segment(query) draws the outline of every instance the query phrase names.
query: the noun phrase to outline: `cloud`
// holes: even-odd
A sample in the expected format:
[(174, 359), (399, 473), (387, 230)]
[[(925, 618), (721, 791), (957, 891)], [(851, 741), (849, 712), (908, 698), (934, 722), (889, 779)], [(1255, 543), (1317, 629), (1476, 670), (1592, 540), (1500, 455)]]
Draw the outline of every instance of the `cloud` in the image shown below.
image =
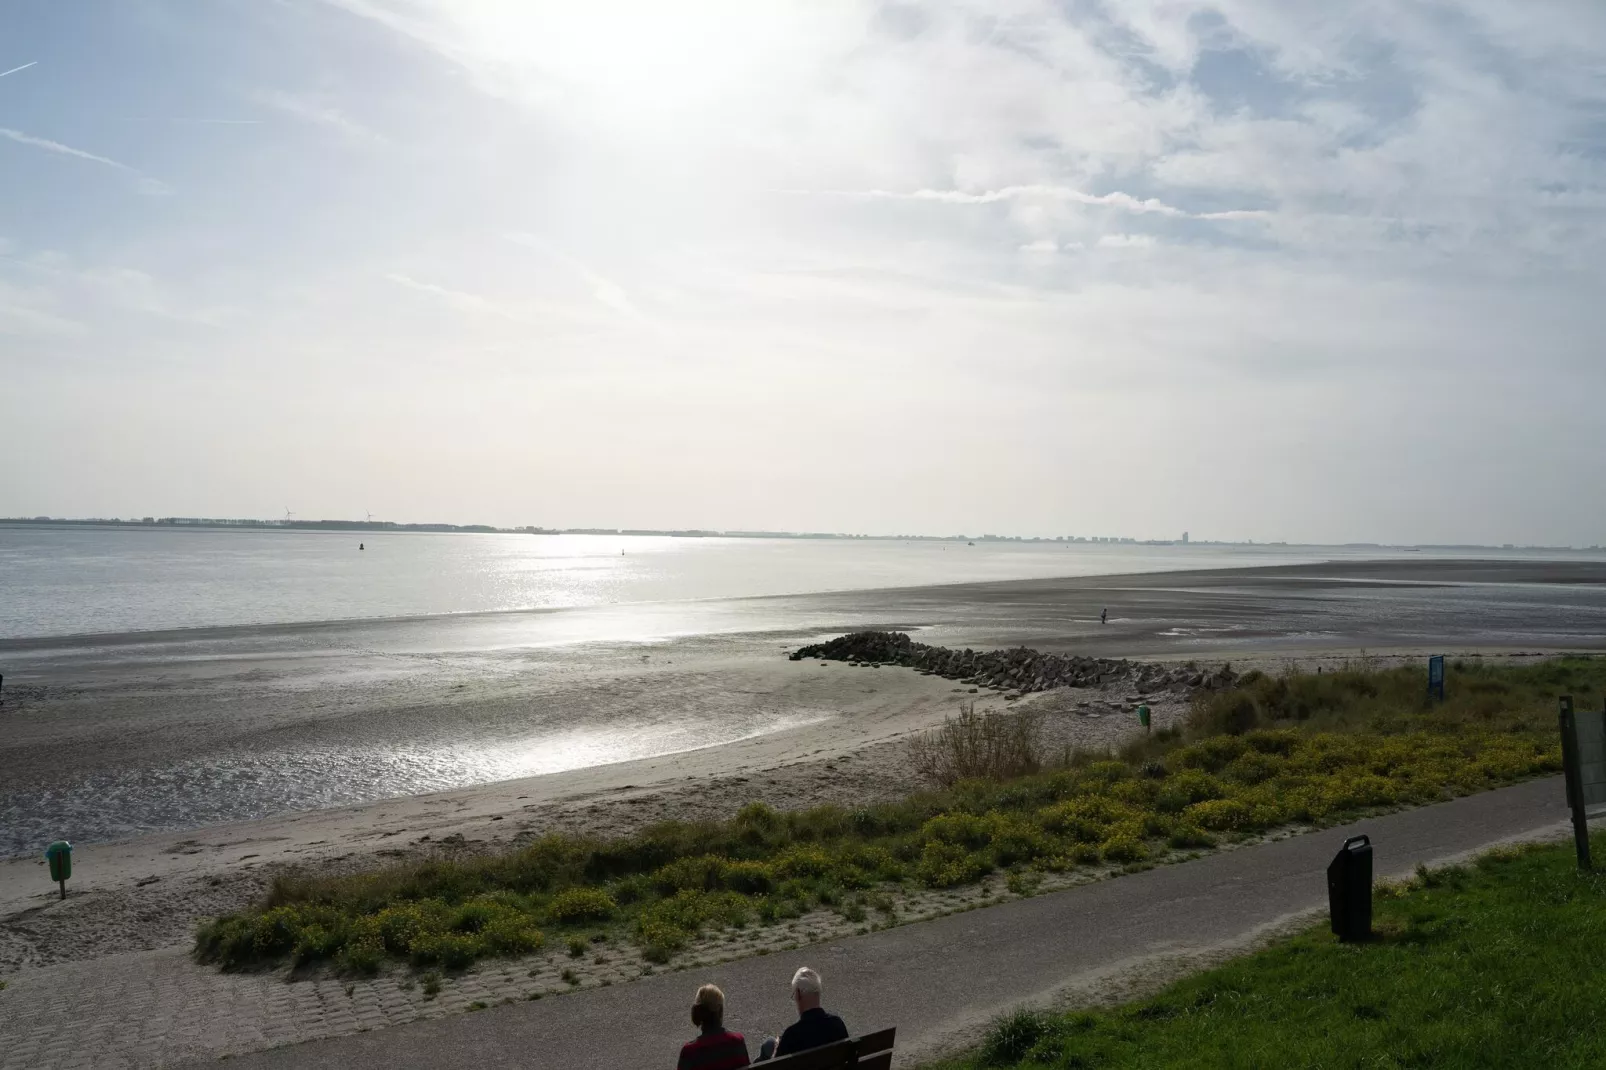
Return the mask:
[(136, 187), (140, 193), (149, 196), (167, 196), (174, 192), (171, 186), (160, 180), (143, 174), (134, 168), (113, 159), (92, 153), (55, 141), (30, 135), (10, 128), (0, 128), (0, 136), (21, 144), (42, 149), (49, 152), (94, 162), (129, 174), (136, 177)]
[(16, 287), (0, 280), (0, 335), (16, 337), (47, 338), (72, 338), (84, 335), (88, 332), (83, 324), (62, 314), (58, 309), (61, 303), (53, 293), (39, 288)]
[(262, 125), (262, 120), (254, 119), (245, 119), (169, 116), (134, 116), (119, 118), (120, 122), (165, 123), (189, 125), (220, 125), (227, 126)]
[[(0, 296), (11, 295), (9, 311), (15, 333), (24, 333), (16, 327), (33, 327), (36, 333), (81, 335), (131, 329), (120, 319), (114, 328), (103, 321), (95, 331), (90, 325), (109, 314), (131, 314), (190, 325), (216, 327), (226, 324), (236, 310), (210, 304), (191, 296), (182, 296), (171, 283), (142, 270), (123, 266), (84, 263), (59, 251), (42, 250), (26, 255), (0, 255), (0, 262), (24, 270), (41, 282), (27, 288), (9, 288), (0, 281)], [(71, 309), (85, 321), (69, 321), (54, 310)]]
[(1020, 251), (1030, 253), (1056, 253), (1059, 249), (1059, 243), (1052, 239), (1041, 239), (1019, 245)]
[(384, 275), (387, 280), (409, 289), (436, 297), (460, 311), (477, 314), (489, 314), (507, 317), (507, 312), (485, 297), (470, 292), (452, 289), (437, 284), (421, 281), (402, 273), (391, 272)]
[(9, 128), (0, 128), (0, 136), (21, 144), (40, 148), (53, 153), (69, 156), (94, 162), (127, 172), (133, 173), (135, 169), (115, 160), (79, 149), (48, 139), (37, 137)]
[(632, 318), (641, 319), (641, 314), (633, 303), (624, 289), (616, 283), (582, 266), (579, 270), (582, 278), (590, 288), (593, 296), (598, 302), (614, 310)]
[(1157, 242), (1155, 236), (1144, 234), (1107, 234), (1099, 238), (1097, 243), (1100, 247), (1109, 248), (1146, 248), (1154, 246)]
[(858, 190), (776, 190), (781, 193), (860, 199), (921, 201), (959, 205), (981, 205), (1020, 200), (1050, 200), (1113, 208), (1135, 214), (1153, 214), (1167, 217), (1218, 220), (1259, 219), (1269, 215), (1267, 211), (1246, 209), (1204, 212), (1191, 212), (1152, 198), (1141, 199), (1120, 191), (1094, 195), (1078, 189), (1052, 185), (1016, 185), (978, 192), (926, 188), (903, 192), (880, 189)]
[(2, 78), (17, 73), (36, 65), (38, 61), (31, 61), (20, 66), (9, 69), (0, 73), (0, 78)]
[(511, 232), (504, 235), (505, 239), (513, 243), (542, 252), (575, 273), (585, 283), (594, 299), (604, 306), (633, 320), (644, 323), (649, 322), (631, 299), (624, 287), (536, 235), (522, 232)]
[(351, 140), (360, 142), (381, 143), (387, 141), (384, 136), (355, 120), (340, 110), (315, 97), (278, 90), (263, 90), (253, 94), (252, 99), (261, 104), (309, 123), (335, 131)]

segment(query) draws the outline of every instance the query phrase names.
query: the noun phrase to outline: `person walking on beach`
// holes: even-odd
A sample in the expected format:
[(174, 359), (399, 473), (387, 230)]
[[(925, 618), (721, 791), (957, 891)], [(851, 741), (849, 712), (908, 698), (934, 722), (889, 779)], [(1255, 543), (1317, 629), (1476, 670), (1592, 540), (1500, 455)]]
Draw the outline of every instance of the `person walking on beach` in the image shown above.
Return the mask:
[(798, 969), (794, 975), (791, 986), (792, 995), (799, 1014), (798, 1021), (784, 1030), (778, 1041), (772, 1038), (764, 1041), (760, 1050), (760, 1062), (775, 1056), (790, 1055), (849, 1038), (849, 1032), (841, 1018), (825, 1011), (822, 1006), (822, 985), (819, 973), (805, 966)]
[(1101, 624), (1107, 624), (1107, 608), (1103, 608), (1101, 611)]
[(711, 983), (698, 988), (691, 1010), (691, 1021), (701, 1029), (701, 1036), (682, 1047), (677, 1064), (677, 1070), (736, 1070), (751, 1064), (744, 1036), (723, 1028), (724, 995), (721, 989)]

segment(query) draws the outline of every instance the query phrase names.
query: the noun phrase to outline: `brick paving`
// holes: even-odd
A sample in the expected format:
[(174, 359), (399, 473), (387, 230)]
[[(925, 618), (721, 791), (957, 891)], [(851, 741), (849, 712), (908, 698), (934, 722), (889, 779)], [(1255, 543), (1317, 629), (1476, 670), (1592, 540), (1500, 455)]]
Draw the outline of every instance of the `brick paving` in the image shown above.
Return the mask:
[[(169, 948), (23, 971), (9, 976), (0, 997), (0, 1070), (64, 1070), (87, 1067), (127, 1070), (160, 1066), (186, 1059), (236, 1054), (295, 1042), (360, 1032), (467, 1011), (475, 1001), (492, 1004), (564, 988), (559, 961), (528, 960), (494, 963), (481, 970), (446, 979), (439, 994), (430, 998), (416, 979), (402, 975), (363, 980), (323, 979), (287, 982), (282, 973), (227, 974), (194, 964), (182, 948)], [(617, 980), (630, 980), (641, 971), (621, 964)]]

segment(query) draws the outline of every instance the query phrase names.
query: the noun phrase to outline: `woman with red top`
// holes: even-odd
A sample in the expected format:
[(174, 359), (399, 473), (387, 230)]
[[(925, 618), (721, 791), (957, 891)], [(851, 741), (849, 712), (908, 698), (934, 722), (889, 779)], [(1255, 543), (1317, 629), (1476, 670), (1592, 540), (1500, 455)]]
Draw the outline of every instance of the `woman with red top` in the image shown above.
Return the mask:
[(701, 1029), (701, 1036), (683, 1045), (676, 1070), (737, 1070), (750, 1064), (744, 1036), (723, 1029), (724, 997), (722, 990), (710, 984), (698, 988), (691, 1011), (691, 1021)]

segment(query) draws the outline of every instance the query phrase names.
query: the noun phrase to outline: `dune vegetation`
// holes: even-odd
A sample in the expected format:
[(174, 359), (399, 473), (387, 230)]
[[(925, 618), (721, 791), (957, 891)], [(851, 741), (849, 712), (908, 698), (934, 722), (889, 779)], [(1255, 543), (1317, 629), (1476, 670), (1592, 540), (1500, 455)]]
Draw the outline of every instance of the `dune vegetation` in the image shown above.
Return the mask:
[[(952, 888), (1004, 871), (1013, 890), (1029, 890), (1035, 873), (1145, 866), (1284, 826), (1322, 826), (1381, 809), (1429, 803), (1560, 770), (1554, 696), (1573, 693), (1581, 705), (1606, 693), (1606, 660), (1562, 658), (1522, 665), (1452, 664), (1446, 702), (1428, 701), (1420, 668), (1354, 668), (1319, 674), (1243, 675), (1230, 688), (1198, 693), (1186, 727), (1138, 738), (1117, 754), (1042, 755), (1018, 715), (963, 715), (916, 744), (933, 771), (962, 767), (967, 776), (893, 803), (851, 810), (828, 806), (781, 813), (755, 800), (728, 821), (662, 823), (618, 840), (551, 834), (508, 853), (407, 862), (348, 876), (282, 875), (260, 905), (202, 925), (194, 948), (198, 959), (230, 968), (328, 963), (343, 971), (372, 974), (390, 960), (424, 968), (461, 968), (484, 956), (517, 955), (603, 933), (632, 940), (649, 962), (667, 962), (702, 932), (782, 921), (825, 907), (856, 921), (885, 906), (887, 891), (901, 887)], [(969, 747), (945, 763), (941, 751)]]

